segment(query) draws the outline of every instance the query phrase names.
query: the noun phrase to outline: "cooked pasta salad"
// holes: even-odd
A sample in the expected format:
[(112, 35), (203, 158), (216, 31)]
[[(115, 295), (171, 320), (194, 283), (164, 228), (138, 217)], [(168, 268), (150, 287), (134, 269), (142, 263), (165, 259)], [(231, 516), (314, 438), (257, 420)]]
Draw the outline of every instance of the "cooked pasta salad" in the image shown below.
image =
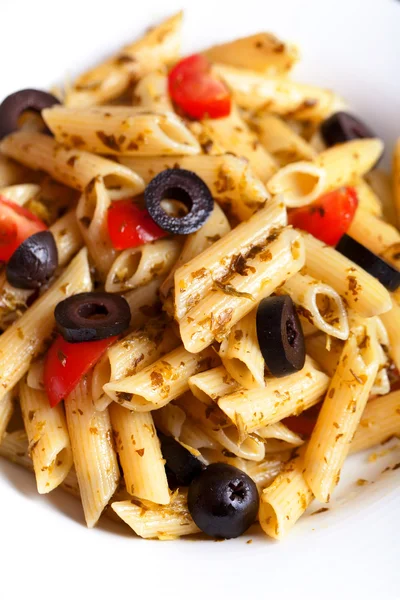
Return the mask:
[(268, 33), (255, 34), (182, 57), (180, 53), (182, 16), (179, 12), (60, 90), (20, 89), (3, 100), (0, 113), (0, 455), (33, 471), (40, 495), (61, 487), (81, 499), (87, 527), (94, 527), (103, 514), (124, 522), (141, 538), (172, 539), (201, 532), (214, 538), (236, 538), (257, 522), (266, 535), (281, 540), (315, 499), (329, 504), (346, 457), (400, 434), (400, 425), (400, 139), (394, 150), (392, 175), (378, 167), (384, 148), (382, 140), (334, 92), (297, 82), (291, 73), (300, 56), (296, 47)]

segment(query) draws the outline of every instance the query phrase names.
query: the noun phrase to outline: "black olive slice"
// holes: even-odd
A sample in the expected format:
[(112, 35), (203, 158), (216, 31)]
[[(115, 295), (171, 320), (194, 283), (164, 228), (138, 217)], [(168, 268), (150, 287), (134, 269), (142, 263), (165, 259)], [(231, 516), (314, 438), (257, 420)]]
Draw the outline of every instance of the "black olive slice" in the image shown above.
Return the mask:
[[(145, 189), (144, 195), (147, 208), (153, 220), (164, 230), (174, 234), (190, 234), (201, 228), (209, 217), (214, 208), (214, 201), (209, 189), (202, 179), (192, 172), (184, 169), (166, 169), (153, 178)], [(163, 208), (161, 202), (166, 199), (172, 199), (177, 200), (185, 204), (189, 211), (185, 216), (179, 218), (168, 215)]]
[(34, 89), (25, 89), (16, 92), (6, 97), (0, 105), (0, 139), (17, 130), (19, 118), (24, 111), (29, 110), (40, 112), (44, 109), (60, 103), (58, 99), (50, 93)]
[(246, 473), (235, 467), (224, 463), (212, 463), (189, 485), (188, 496), (188, 509), (195, 523), (204, 533), (217, 538), (235, 538), (241, 535), (256, 521), (259, 505), (259, 494), (255, 483)]
[(12, 286), (22, 289), (37, 289), (47, 282), (53, 275), (58, 265), (58, 253), (56, 244), (53, 235), (50, 231), (41, 231), (32, 235), (22, 242), (9, 259), (6, 269), (6, 276), (7, 280)]
[(375, 133), (365, 124), (360, 120), (354, 116), (343, 111), (340, 111), (332, 115), (322, 123), (320, 129), (321, 135), (325, 143), (328, 147), (355, 139), (372, 138), (377, 137)]
[(129, 304), (122, 296), (104, 292), (89, 292), (74, 295), (57, 304), (54, 312), (57, 328), (66, 341), (74, 343), (100, 340), (118, 335), (129, 327), (131, 316)]
[(163, 457), (166, 462), (166, 467), (169, 483), (172, 483), (173, 487), (188, 486), (192, 481), (196, 477), (200, 474), (205, 467), (204, 463), (197, 458), (172, 437), (158, 432), (161, 445), (161, 449)]
[(260, 302), (257, 310), (256, 323), (259, 346), (267, 367), (271, 374), (276, 377), (283, 377), (298, 371), (302, 369), (305, 363), (305, 345), (302, 327), (293, 303), (289, 295), (267, 297)]
[(347, 235), (343, 235), (336, 247), (338, 251), (358, 265), (368, 273), (379, 280), (382, 285), (390, 291), (395, 291), (400, 285), (400, 272), (395, 268), (354, 239)]

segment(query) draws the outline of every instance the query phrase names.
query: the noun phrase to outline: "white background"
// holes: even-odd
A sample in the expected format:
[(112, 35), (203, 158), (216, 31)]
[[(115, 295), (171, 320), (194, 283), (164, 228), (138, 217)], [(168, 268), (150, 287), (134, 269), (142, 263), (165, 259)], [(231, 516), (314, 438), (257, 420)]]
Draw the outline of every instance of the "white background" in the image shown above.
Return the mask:
[[(322, 515), (305, 518), (285, 541), (277, 543), (252, 533), (238, 540), (219, 543), (208, 541), (150, 542), (135, 538), (124, 528), (108, 523), (93, 531), (83, 528), (80, 504), (59, 491), (46, 498), (37, 496), (33, 477), (0, 459), (0, 599), (95, 598), (211, 598), (239, 600), (243, 598), (378, 598), (387, 600), (400, 599), (399, 550), (400, 519), (398, 486), (400, 469), (385, 476), (380, 475), (386, 466), (400, 462), (399, 448), (374, 463), (368, 463), (365, 455), (350, 463), (332, 509)], [(400, 131), (400, 3), (396, 0), (246, 0), (240, 3), (233, 0), (166, 1), (146, 0), (78, 1), (0, 0), (0, 98), (22, 87), (46, 87), (80, 71), (131, 40), (147, 26), (182, 7), (187, 9), (184, 33), (185, 51), (260, 30), (269, 30), (300, 45), (304, 62), (296, 70), (295, 78), (305, 82), (332, 87), (348, 100), (354, 112), (363, 117), (386, 142), (389, 150)], [(359, 489), (354, 483), (360, 477), (376, 482)]]

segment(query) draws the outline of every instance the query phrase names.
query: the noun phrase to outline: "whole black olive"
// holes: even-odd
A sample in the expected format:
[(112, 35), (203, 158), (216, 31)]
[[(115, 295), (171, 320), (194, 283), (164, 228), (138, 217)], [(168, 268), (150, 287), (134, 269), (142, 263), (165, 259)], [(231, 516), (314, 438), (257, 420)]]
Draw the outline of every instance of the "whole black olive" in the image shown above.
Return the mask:
[[(201, 228), (212, 213), (214, 205), (214, 201), (209, 189), (202, 179), (192, 172), (184, 169), (166, 169), (153, 178), (145, 189), (144, 195), (147, 209), (154, 221), (164, 230), (174, 234), (190, 234)], [(161, 204), (164, 199), (172, 199), (180, 201), (188, 207), (189, 211), (184, 217), (172, 217), (165, 212)]]
[(104, 292), (87, 292), (71, 296), (57, 304), (54, 312), (57, 328), (66, 341), (75, 343), (99, 340), (118, 335), (129, 327), (131, 316), (129, 304), (122, 296)]
[(335, 249), (358, 265), (368, 273), (379, 280), (382, 285), (390, 291), (395, 291), (400, 285), (400, 272), (380, 257), (375, 254), (354, 239), (347, 235), (343, 235)]
[(257, 310), (256, 323), (259, 346), (267, 367), (271, 374), (276, 377), (282, 377), (301, 370), (305, 363), (305, 345), (302, 327), (290, 296), (284, 295), (265, 298), (260, 303)]
[(204, 533), (217, 538), (235, 538), (244, 533), (256, 520), (259, 506), (259, 496), (257, 488), (254, 482), (247, 474), (233, 466), (222, 463), (215, 463), (210, 465), (190, 484), (188, 492), (188, 509), (195, 523)]
[(58, 99), (50, 93), (34, 89), (25, 89), (16, 92), (6, 97), (0, 105), (0, 139), (17, 130), (19, 118), (24, 111), (29, 110), (40, 112), (44, 109), (60, 103)]
[(6, 271), (6, 276), (7, 280), (12, 286), (22, 289), (37, 289), (47, 282), (53, 275), (58, 265), (58, 253), (56, 244), (53, 235), (50, 231), (46, 230), (35, 233), (22, 242), (11, 256), (7, 264)]
[(187, 486), (191, 483), (193, 479), (201, 473), (205, 465), (171, 436), (167, 436), (159, 432), (158, 435), (160, 440), (162, 453), (163, 457), (166, 462), (166, 468), (169, 481), (173, 482), (173, 487), (183, 486)]
[(355, 139), (372, 138), (377, 137), (375, 133), (369, 129), (369, 127), (356, 117), (343, 111), (341, 111), (332, 115), (322, 123), (320, 129), (321, 135), (325, 143), (328, 147)]

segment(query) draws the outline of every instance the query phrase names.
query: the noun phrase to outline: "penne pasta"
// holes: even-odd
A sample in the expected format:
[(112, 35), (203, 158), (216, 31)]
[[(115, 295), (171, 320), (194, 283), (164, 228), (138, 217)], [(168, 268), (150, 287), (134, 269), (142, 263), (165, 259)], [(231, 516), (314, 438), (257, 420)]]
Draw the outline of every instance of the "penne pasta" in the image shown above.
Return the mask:
[(29, 449), (33, 464), (39, 494), (49, 493), (63, 482), (73, 465), (72, 450), (63, 409), (61, 405), (51, 408), (46, 394), (42, 391), (30, 388), (23, 380), (19, 386), (20, 401), (22, 414), (29, 444)]
[(112, 432), (110, 418), (107, 410), (100, 412), (96, 410), (92, 402), (90, 377), (84, 376), (80, 382), (65, 402), (66, 415), (74, 462), (86, 523), (89, 528), (94, 527), (117, 488), (119, 480), (119, 471), (116, 454), (113, 447)]
[(179, 438), (179, 442), (185, 446), (202, 452), (206, 449), (223, 451), (221, 445), (214, 439), (210, 436), (209, 431), (206, 431), (191, 419), (186, 416), (185, 422), (183, 424)]
[(168, 353), (179, 345), (179, 339), (174, 330), (165, 318), (162, 317), (150, 319), (146, 323), (109, 348), (107, 354), (110, 365), (110, 380), (113, 381), (122, 379), (135, 374), (144, 366), (148, 366), (156, 360), (162, 355)]
[(306, 268), (309, 275), (326, 283), (345, 299), (349, 307), (353, 309), (363, 317), (370, 317), (382, 314), (390, 310), (392, 303), (389, 293), (376, 279), (331, 247), (327, 246), (309, 234), (303, 233), (303, 238), (306, 250)]
[(226, 370), (233, 379), (242, 386), (248, 389), (263, 387), (265, 386), (264, 377), (265, 362), (260, 350), (257, 334), (256, 319), (256, 308), (233, 326), (229, 334), (222, 342), (219, 351), (219, 355)]
[(54, 325), (54, 309), (56, 305), (67, 297), (80, 292), (89, 291), (92, 287), (86, 249), (83, 249), (72, 261), (65, 271), (41, 297), (14, 323), (0, 336), (0, 398), (13, 388), (16, 383), (23, 377), (28, 370), (31, 362), (42, 350), (44, 345), (50, 338)]
[[(164, 434), (179, 439), (186, 419), (186, 415), (182, 409), (171, 402), (160, 409), (150, 413), (153, 418), (155, 426)], [(145, 415), (148, 413), (142, 413)]]
[(15, 184), (8, 186), (4, 187), (0, 187), (0, 196), (4, 197), (9, 200), (20, 206), (24, 205), (31, 200), (39, 198), (41, 188), (38, 184)]
[(82, 236), (88, 249), (89, 254), (95, 264), (97, 273), (102, 282), (106, 279), (107, 274), (113, 263), (117, 253), (112, 244), (108, 231), (107, 215), (111, 202), (110, 195), (105, 185), (104, 179), (100, 177), (96, 177), (85, 189), (79, 200), (76, 211), (76, 216)]
[(379, 368), (379, 354), (377, 350), (376, 327), (366, 323), (362, 340), (358, 341), (353, 332), (345, 344), (336, 370), (331, 382), (306, 451), (304, 466), (304, 477), (317, 499), (323, 502), (328, 502), (332, 492), (339, 480), (341, 468), (348, 453), (351, 440), (357, 428)]
[(25, 181), (29, 181), (30, 176), (30, 172), (22, 165), (6, 156), (5, 154), (0, 153), (0, 186), (3, 187), (19, 184)]
[(124, 476), (127, 491), (132, 495), (138, 498), (148, 500), (161, 505), (169, 504), (170, 498), (164, 464), (159, 442), (151, 413), (135, 413), (114, 403), (110, 407), (110, 415), (116, 447)]
[(297, 47), (292, 44), (283, 42), (274, 35), (266, 32), (262, 32), (211, 47), (202, 52), (211, 62), (227, 64), (239, 68), (250, 68), (267, 76), (283, 75), (289, 72), (298, 60), (299, 54)]
[(365, 175), (365, 179), (372, 190), (378, 196), (381, 203), (384, 217), (389, 223), (396, 226), (397, 223), (396, 208), (393, 195), (393, 183), (390, 174), (383, 169), (373, 168), (370, 172)]
[(303, 444), (304, 440), (296, 433), (292, 431), (285, 425), (281, 421), (261, 428), (257, 430), (257, 435), (266, 440), (272, 439), (281, 440), (285, 442), (291, 446), (299, 446)]
[(317, 333), (306, 338), (306, 349), (311, 358), (316, 361), (324, 372), (330, 377), (332, 377), (335, 371), (343, 349), (343, 342), (335, 338), (328, 338), (325, 334)]
[(326, 173), (324, 169), (311, 162), (301, 161), (286, 165), (270, 178), (267, 184), (268, 191), (273, 195), (282, 194), (287, 207), (293, 208), (310, 204), (316, 200), (322, 193), (326, 184)]
[(93, 400), (97, 410), (104, 410), (113, 400), (103, 390), (104, 385), (112, 381), (116, 381), (128, 376), (134, 375), (177, 346), (179, 341), (172, 328), (168, 325), (167, 320), (162, 318), (152, 319), (110, 347), (100, 360), (94, 367), (92, 381), (92, 392)]
[(256, 133), (262, 146), (271, 154), (281, 167), (293, 162), (302, 161), (312, 161), (318, 155), (312, 146), (292, 129), (284, 120), (273, 114), (266, 112), (257, 115), (250, 120), (250, 125)]
[(133, 98), (133, 105), (147, 108), (156, 111), (173, 111), (173, 106), (169, 95), (168, 86), (168, 81), (166, 73), (162, 69), (149, 73), (140, 80), (135, 87)]
[(57, 105), (42, 111), (43, 118), (59, 143), (76, 147), (82, 150), (99, 154), (118, 155), (156, 156), (169, 155), (191, 155), (200, 153), (200, 147), (195, 138), (179, 117), (171, 111), (152, 111), (146, 108), (105, 106), (84, 108), (70, 108)]
[(58, 264), (62, 267), (68, 264), (73, 257), (83, 245), (83, 239), (80, 231), (75, 213), (75, 211), (70, 211), (60, 218), (49, 228), (54, 237), (57, 248), (58, 256)]
[(240, 221), (248, 219), (257, 209), (261, 208), (269, 197), (267, 190), (260, 180), (256, 177), (248, 164), (247, 160), (234, 156), (229, 155), (215, 156), (200, 155), (198, 156), (183, 156), (176, 159), (139, 157), (122, 157), (121, 162), (141, 176), (147, 184), (160, 172), (168, 168), (179, 168), (191, 170), (201, 177), (209, 188), (214, 198), (228, 213)]
[(234, 99), (241, 108), (255, 110), (263, 109), (279, 115), (286, 115), (301, 120), (321, 121), (334, 112), (337, 98), (333, 92), (316, 87), (297, 83), (283, 77), (267, 77), (252, 70), (237, 68), (218, 63), (213, 66), (214, 73), (225, 81), (233, 93)]
[(112, 381), (104, 386), (104, 390), (114, 401), (131, 410), (142, 412), (158, 409), (190, 389), (188, 381), (192, 375), (210, 369), (216, 360), (216, 355), (211, 349), (199, 354), (194, 354), (185, 350), (183, 346), (179, 347), (165, 355), (136, 374), (124, 378), (118, 381)]
[(359, 207), (356, 211), (347, 233), (358, 242), (364, 245), (370, 250), (376, 254), (383, 255), (395, 266), (400, 267), (400, 258), (394, 259), (390, 257), (390, 250), (393, 249), (392, 255), (396, 255), (400, 247), (400, 233), (396, 228), (383, 220), (364, 210)]
[(246, 158), (254, 174), (265, 184), (277, 170), (277, 165), (275, 161), (263, 146), (259, 142), (256, 135), (248, 126), (242, 118), (237, 108), (232, 106), (229, 116), (217, 119), (206, 119), (201, 122), (202, 129), (201, 136), (205, 136), (212, 144), (217, 146), (227, 152), (232, 153), (237, 156)]
[(374, 138), (367, 139), (357, 139), (346, 142), (342, 144), (338, 144), (319, 153), (314, 162), (317, 167), (324, 169), (326, 174), (325, 185), (325, 191), (337, 188), (344, 185), (349, 185), (356, 184), (362, 176), (369, 172), (380, 158), (383, 152), (383, 143), (380, 139)]
[(160, 313), (161, 307), (160, 290), (163, 279), (163, 277), (156, 277), (144, 285), (129, 291), (123, 294), (130, 307), (131, 313), (131, 320), (130, 324), (131, 328), (138, 328), (145, 324), (149, 318), (153, 317)]
[(357, 194), (358, 202), (359, 209), (368, 212), (377, 217), (381, 217), (383, 213), (382, 206), (380, 199), (368, 183), (361, 177), (355, 186), (354, 186)]
[(179, 57), (181, 38), (182, 12), (179, 12), (144, 34), (142, 38), (122, 48), (118, 54), (80, 76), (67, 91), (65, 101), (66, 106), (90, 106), (94, 104), (102, 104), (119, 96), (128, 88), (131, 82), (164, 65), (172, 63)]
[(349, 448), (350, 453), (358, 452), (383, 443), (393, 436), (400, 437), (400, 391), (395, 391), (387, 395), (382, 396), (369, 400), (365, 408)]
[(330, 286), (314, 279), (308, 275), (297, 273), (285, 282), (281, 289), (282, 292), (289, 295), (297, 306), (298, 313), (319, 329), (329, 335), (343, 340), (347, 339), (349, 332), (349, 327), (346, 309), (342, 300), (338, 293)]
[(387, 331), (389, 339), (389, 347), (388, 352), (398, 370), (400, 370), (400, 307), (398, 303), (394, 301), (391, 309), (387, 312), (381, 315), (381, 319)]
[(33, 132), (19, 131), (8, 136), (0, 142), (0, 147), (2, 152), (34, 170), (42, 170), (50, 174), (55, 180), (80, 191), (84, 191), (87, 185), (96, 177), (102, 177), (105, 185), (111, 192), (112, 198), (120, 198), (134, 196), (144, 191), (144, 183), (140, 176), (124, 166), (105, 158), (76, 149), (69, 149), (59, 144), (50, 136)]
[[(192, 308), (179, 323), (181, 339), (186, 349), (191, 352), (199, 352), (211, 344), (214, 340), (221, 341), (233, 326), (256, 306), (260, 300), (270, 294), (304, 266), (305, 258), (304, 247), (299, 233), (287, 228), (273, 236), (274, 241), (260, 247), (255, 256), (246, 260), (244, 270), (235, 273), (221, 281), (214, 279), (215, 291), (210, 291), (206, 297)], [(175, 275), (175, 282), (181, 285), (181, 281), (178, 270)], [(207, 271), (207, 264), (203, 268)]]
[(220, 446), (229, 452), (240, 458), (248, 460), (259, 461), (263, 460), (265, 455), (265, 447), (262, 439), (254, 435), (242, 436), (236, 427), (231, 425), (226, 417), (216, 404), (211, 407), (197, 400), (196, 401), (190, 393), (176, 400), (178, 404), (189, 418), (194, 423), (212, 439), (216, 441)]
[(106, 292), (118, 293), (122, 293), (148, 283), (156, 277), (161, 277), (166, 275), (177, 261), (181, 247), (181, 243), (176, 239), (161, 239), (154, 242), (147, 243), (141, 246), (125, 250), (119, 254), (111, 266), (107, 275), (105, 286)]
[(136, 500), (116, 502), (112, 503), (112, 508), (123, 521), (129, 525), (137, 535), (145, 539), (173, 540), (182, 536), (201, 532), (193, 521), (187, 507), (186, 493), (180, 490), (171, 498), (171, 503), (166, 506), (162, 506)]
[(173, 315), (174, 311), (173, 301), (174, 291), (174, 276), (176, 269), (188, 262), (215, 243), (231, 230), (228, 219), (218, 205), (214, 204), (213, 210), (210, 216), (202, 227), (197, 231), (187, 236), (178, 259), (170, 270), (168, 275), (161, 286), (160, 293), (163, 300), (164, 309)]
[(248, 390), (242, 388), (219, 399), (217, 404), (223, 412), (229, 417), (239, 430), (248, 434), (268, 425), (276, 423), (290, 415), (299, 414), (317, 403), (328, 388), (329, 382), (329, 377), (323, 373), (315, 362), (308, 358), (304, 367), (300, 372), (281, 378), (266, 378), (265, 387)]
[(285, 462), (286, 458), (283, 453), (275, 455), (272, 455), (257, 464), (253, 461), (248, 463), (246, 472), (253, 480), (256, 484), (260, 495), (261, 496), (263, 489), (270, 485), (285, 466)]
[(175, 273), (175, 315), (179, 322), (188, 313), (190, 309), (203, 299), (212, 288), (214, 280), (223, 279), (238, 260), (243, 262), (241, 257), (245, 258), (253, 247), (263, 243), (274, 230), (287, 224), (287, 216), (284, 203), (277, 199), (272, 199), (266, 207), (256, 214), (247, 222), (240, 225), (210, 247), (194, 257), (187, 263), (178, 268)]
[(9, 390), (0, 400), (0, 447), (8, 426), (10, 420), (12, 416), (14, 408), (14, 401), (13, 392)]
[(37, 390), (44, 391), (45, 386), (44, 385), (44, 359), (38, 359), (31, 363), (31, 364), (27, 374), (26, 383), (28, 387)]
[(206, 405), (213, 406), (218, 399), (238, 389), (239, 385), (235, 379), (228, 373), (224, 366), (220, 366), (189, 377), (189, 387), (192, 393), (195, 397)]
[[(1, 456), (9, 461), (22, 467), (27, 470), (34, 472), (34, 467), (30, 453), (28, 439), (25, 430), (17, 430), (6, 434), (0, 446), (0, 456)], [(63, 490), (75, 497), (80, 499), (80, 493), (75, 470), (72, 468), (61, 483), (60, 486)]]
[(304, 512), (313, 499), (313, 495), (306, 482), (303, 476), (303, 456), (299, 455), (283, 467), (282, 471), (272, 483), (263, 490), (260, 501), (259, 518), (260, 525), (265, 533), (271, 537), (279, 540), (283, 538), (294, 525)]

